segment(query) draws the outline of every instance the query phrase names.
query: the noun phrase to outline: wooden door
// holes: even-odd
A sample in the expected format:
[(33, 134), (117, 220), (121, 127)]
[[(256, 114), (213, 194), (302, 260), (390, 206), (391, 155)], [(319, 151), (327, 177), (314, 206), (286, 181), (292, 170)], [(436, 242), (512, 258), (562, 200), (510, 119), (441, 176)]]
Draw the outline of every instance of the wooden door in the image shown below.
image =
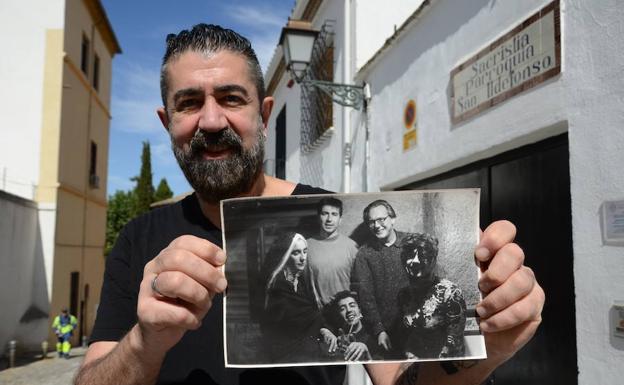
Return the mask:
[(518, 227), (516, 242), (524, 249), (526, 256), (525, 264), (533, 269), (546, 294), (546, 301), (543, 313), (543, 321), (534, 338), (515, 356), (494, 373), (494, 383), (505, 385), (525, 384), (542, 385), (573, 385), (578, 383), (575, 318), (575, 305), (571, 221), (571, 211), (568, 144), (567, 135), (562, 135), (497, 156), (430, 179), (405, 186), (400, 189), (414, 189), (480, 187), (482, 192), (481, 203), (481, 227), (499, 219), (508, 219)]

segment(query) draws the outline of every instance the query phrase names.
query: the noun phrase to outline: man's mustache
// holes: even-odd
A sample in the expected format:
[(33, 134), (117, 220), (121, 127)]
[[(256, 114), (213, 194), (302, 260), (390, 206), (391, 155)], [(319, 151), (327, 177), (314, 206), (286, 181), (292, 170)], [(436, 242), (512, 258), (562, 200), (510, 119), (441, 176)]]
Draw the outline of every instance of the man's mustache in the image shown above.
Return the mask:
[(200, 156), (205, 151), (215, 150), (230, 149), (237, 153), (240, 153), (242, 149), (242, 139), (232, 128), (228, 127), (220, 131), (216, 132), (208, 132), (198, 129), (194, 135), (190, 142), (190, 148), (192, 156)]

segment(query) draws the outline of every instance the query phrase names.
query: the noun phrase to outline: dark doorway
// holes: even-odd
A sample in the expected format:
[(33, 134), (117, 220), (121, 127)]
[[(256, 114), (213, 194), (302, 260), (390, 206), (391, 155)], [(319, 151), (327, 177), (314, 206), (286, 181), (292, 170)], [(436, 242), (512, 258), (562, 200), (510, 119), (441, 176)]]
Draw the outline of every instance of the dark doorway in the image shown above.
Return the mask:
[(276, 147), (275, 170), (275, 177), (281, 179), (285, 179), (286, 177), (285, 167), (286, 163), (286, 105), (284, 105), (276, 119)]
[(417, 189), (481, 187), (481, 224), (482, 228), (493, 221), (503, 219), (511, 220), (518, 228), (516, 241), (524, 250), (526, 255), (525, 264), (533, 269), (546, 294), (546, 302), (543, 312), (543, 321), (535, 336), (516, 356), (496, 370), (494, 376), (495, 384), (573, 385), (578, 383), (576, 347), (575, 310), (571, 224), (571, 210), (568, 143), (567, 133), (493, 157), (432, 178), (405, 186), (400, 189)]
[(79, 294), (79, 272), (70, 272), (70, 296), (69, 301), (70, 305), (69, 306), (70, 314), (74, 315), (78, 317), (79, 316), (78, 312)]
[(84, 289), (83, 298), (80, 302), (80, 310), (79, 327), (79, 331), (78, 336), (82, 337), (83, 336), (87, 335), (86, 324), (86, 315), (88, 307), (89, 289), (89, 284), (85, 284)]

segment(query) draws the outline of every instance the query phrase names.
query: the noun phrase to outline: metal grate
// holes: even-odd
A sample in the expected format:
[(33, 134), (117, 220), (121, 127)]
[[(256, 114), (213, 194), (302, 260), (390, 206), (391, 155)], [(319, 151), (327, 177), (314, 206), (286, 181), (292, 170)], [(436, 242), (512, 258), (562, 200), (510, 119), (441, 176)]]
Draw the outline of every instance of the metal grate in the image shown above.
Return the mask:
[[(308, 153), (312, 151), (322, 143), (324, 139), (330, 136), (333, 130), (329, 130), (333, 125), (333, 107), (331, 97), (320, 89), (309, 84), (301, 83), (301, 148), (304, 153)], [(310, 63), (303, 80), (318, 80), (333, 81), (334, 21), (328, 19), (323, 25), (315, 42)]]

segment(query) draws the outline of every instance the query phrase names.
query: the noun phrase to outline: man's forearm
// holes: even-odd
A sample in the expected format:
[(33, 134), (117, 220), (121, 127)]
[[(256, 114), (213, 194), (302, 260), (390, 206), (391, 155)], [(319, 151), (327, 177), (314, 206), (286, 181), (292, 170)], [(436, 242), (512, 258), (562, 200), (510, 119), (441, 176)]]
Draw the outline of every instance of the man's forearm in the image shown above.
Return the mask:
[(497, 366), (487, 360), (481, 361), (466, 361), (465, 363), (461, 361), (445, 362), (453, 368), (445, 368), (438, 362), (416, 363), (408, 363), (370, 364), (366, 365), (367, 370), (372, 381), (376, 385), (478, 385), (484, 382)]
[(411, 382), (397, 382), (400, 384), (415, 384), (419, 385), (424, 384), (447, 385), (480, 385), (487, 379), (497, 366), (486, 360), (478, 361), (447, 361), (443, 363), (430, 362), (421, 364), (418, 375), (417, 381)]
[(80, 369), (74, 381), (74, 385), (116, 384), (114, 385), (154, 384), (158, 376), (162, 362), (164, 358), (164, 353), (158, 353), (154, 354), (141, 343), (140, 332), (138, 325), (135, 325), (127, 335), (108, 353), (84, 365)]

